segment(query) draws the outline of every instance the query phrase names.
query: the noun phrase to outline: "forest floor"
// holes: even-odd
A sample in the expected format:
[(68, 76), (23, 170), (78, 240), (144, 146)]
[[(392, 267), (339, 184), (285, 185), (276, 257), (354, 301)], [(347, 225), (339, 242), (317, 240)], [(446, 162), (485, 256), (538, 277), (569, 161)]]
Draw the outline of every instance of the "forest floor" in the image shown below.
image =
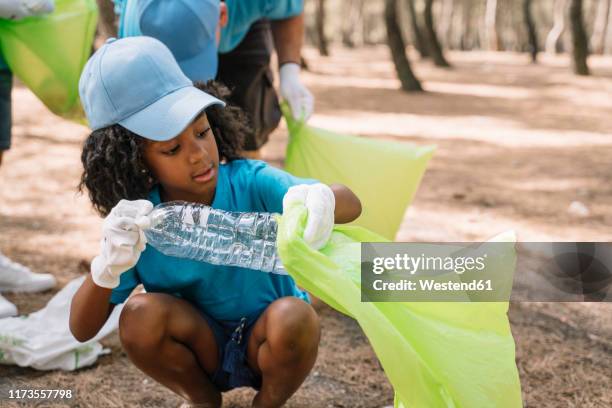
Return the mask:
[[(333, 48), (331, 57), (319, 57), (313, 49), (305, 50), (310, 69), (303, 77), (316, 98), (316, 112), (310, 124), (335, 131), (416, 144), (437, 144), (437, 150), (399, 232), (397, 241), (481, 241), (511, 228), (521, 241), (612, 241), (612, 58), (594, 57), (590, 60), (593, 76), (580, 78), (571, 74), (566, 57), (546, 57), (537, 65), (529, 64), (526, 55), (507, 53), (448, 53), (453, 69), (438, 69), (427, 62), (415, 61), (413, 65), (427, 92), (419, 94), (401, 93), (386, 47), (351, 50)], [(0, 251), (38, 271), (55, 274), (60, 288), (83, 272), (81, 262), (92, 258), (98, 250), (100, 219), (92, 211), (86, 197), (75, 193), (81, 171), (80, 150), (88, 129), (53, 116), (21, 85), (14, 90), (14, 146), (5, 157), (0, 170)], [(525, 407), (612, 407), (612, 305), (608, 303), (511, 303), (509, 312)], [(321, 310), (323, 332), (317, 363), (302, 388), (289, 400), (287, 407), (382, 407), (392, 403), (392, 389), (357, 323), (324, 306)], [(3, 385), (72, 389), (76, 396), (70, 407), (178, 406), (181, 400), (134, 368), (123, 351), (115, 334), (102, 342), (112, 351), (93, 366), (76, 372), (44, 372), (9, 366), (0, 367)], [(287, 137), (286, 127), (280, 126), (263, 152), (265, 160), (282, 167)], [(25, 314), (42, 307), (58, 289), (41, 294), (6, 295)], [(223, 396), (226, 407), (247, 407), (254, 392), (238, 389)], [(567, 210), (574, 200), (587, 206), (589, 215), (579, 217)], [(364, 163), (364, 169), (376, 163)]]

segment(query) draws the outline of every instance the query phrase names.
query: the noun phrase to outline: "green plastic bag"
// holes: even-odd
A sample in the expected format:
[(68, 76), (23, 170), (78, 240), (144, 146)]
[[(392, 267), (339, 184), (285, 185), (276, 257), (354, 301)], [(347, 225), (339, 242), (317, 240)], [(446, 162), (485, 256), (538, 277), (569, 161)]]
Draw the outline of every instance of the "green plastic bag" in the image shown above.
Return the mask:
[[(320, 252), (312, 250), (302, 239), (307, 213), (302, 205), (296, 204), (284, 212), (279, 224), (278, 250), (284, 266), (298, 284), (337, 310), (356, 319), (371, 343), (395, 392), (396, 407), (417, 408), (513, 408), (522, 406), (520, 384), (515, 359), (515, 347), (507, 316), (508, 302), (472, 303), (413, 302), (409, 303), (391, 302), (361, 303), (360, 278), (360, 242), (385, 242), (384, 238), (363, 228), (354, 226), (336, 226), (329, 242)], [(509, 242), (503, 260), (513, 271), (515, 264), (514, 242)]]
[(424, 173), (426, 166), (434, 151), (434, 146), (414, 146), (409, 144), (375, 140), (354, 136), (342, 135), (309, 126), (293, 119), (286, 106), (283, 106), (290, 137), (286, 152), (285, 169), (296, 176), (313, 178), (327, 184), (338, 183), (346, 185), (360, 198), (362, 205), (362, 215), (351, 225), (359, 225), (390, 239), (394, 239), (403, 218), (406, 208), (412, 200)]
[(95, 0), (55, 0), (55, 9), (53, 13), (38, 17), (31, 17), (16, 21), (0, 19), (0, 51), (11, 70), (52, 112), (68, 119), (80, 120), (84, 118), (78, 95), (78, 83), (81, 72), (90, 54), (96, 27), (98, 14)]

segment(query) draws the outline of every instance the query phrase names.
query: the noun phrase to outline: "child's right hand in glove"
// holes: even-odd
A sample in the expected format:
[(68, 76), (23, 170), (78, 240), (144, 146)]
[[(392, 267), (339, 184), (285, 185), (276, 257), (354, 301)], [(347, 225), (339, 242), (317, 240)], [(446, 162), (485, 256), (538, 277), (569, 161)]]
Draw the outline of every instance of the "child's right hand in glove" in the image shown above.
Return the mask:
[(137, 200), (133, 201), (121, 200), (111, 211), (104, 221), (102, 229), (103, 235), (100, 254), (92, 260), (91, 269), (92, 279), (96, 285), (106, 288), (116, 288), (119, 284), (121, 274), (136, 265), (141, 253), (146, 247), (146, 238), (142, 228), (148, 228), (150, 222), (147, 216), (153, 209), (153, 204), (146, 200)]

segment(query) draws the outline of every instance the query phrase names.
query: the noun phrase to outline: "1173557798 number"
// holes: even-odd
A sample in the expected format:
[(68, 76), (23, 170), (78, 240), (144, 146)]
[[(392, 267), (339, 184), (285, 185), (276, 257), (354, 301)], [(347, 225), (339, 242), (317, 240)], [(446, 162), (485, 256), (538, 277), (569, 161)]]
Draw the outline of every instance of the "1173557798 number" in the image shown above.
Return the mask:
[(73, 399), (73, 391), (69, 389), (9, 389), (8, 392), (8, 398), (11, 399)]

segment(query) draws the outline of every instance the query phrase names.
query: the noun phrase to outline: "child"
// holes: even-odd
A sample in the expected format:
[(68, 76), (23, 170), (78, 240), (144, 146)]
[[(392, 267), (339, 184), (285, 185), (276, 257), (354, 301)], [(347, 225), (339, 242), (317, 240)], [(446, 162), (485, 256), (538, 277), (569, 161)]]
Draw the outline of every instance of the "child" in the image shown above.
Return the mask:
[(315, 363), (320, 333), (319, 322), (306, 293), (298, 289), (291, 277), (234, 267), (215, 266), (200, 262), (166, 256), (148, 246), (142, 230), (153, 205), (166, 201), (179, 200), (202, 203), (225, 210), (282, 212), (284, 206), (297, 201), (303, 203), (309, 212), (303, 239), (316, 249), (322, 247), (330, 236), (333, 223), (350, 222), (359, 216), (361, 209), (359, 199), (343, 185), (326, 186), (313, 180), (300, 179), (258, 161), (240, 159), (240, 140), (248, 129), (241, 111), (210, 95), (227, 97), (227, 89), (211, 83), (195, 87), (180, 70), (172, 55), (162, 43), (149, 37), (132, 37), (124, 39), (111, 40), (95, 53), (85, 67), (79, 86), (81, 99), (93, 131), (85, 142), (82, 157), (84, 168), (81, 185), (87, 187), (93, 206), (105, 217), (100, 254), (93, 260), (90, 274), (72, 300), (70, 329), (78, 340), (85, 341), (93, 337), (104, 324), (115, 304), (123, 303), (140, 282), (147, 291), (129, 298), (122, 312), (119, 325), (120, 338), (129, 358), (145, 373), (194, 404), (216, 407), (221, 405), (221, 392), (240, 386), (249, 386), (258, 390), (252, 404), (256, 407), (280, 407), (299, 387)]

